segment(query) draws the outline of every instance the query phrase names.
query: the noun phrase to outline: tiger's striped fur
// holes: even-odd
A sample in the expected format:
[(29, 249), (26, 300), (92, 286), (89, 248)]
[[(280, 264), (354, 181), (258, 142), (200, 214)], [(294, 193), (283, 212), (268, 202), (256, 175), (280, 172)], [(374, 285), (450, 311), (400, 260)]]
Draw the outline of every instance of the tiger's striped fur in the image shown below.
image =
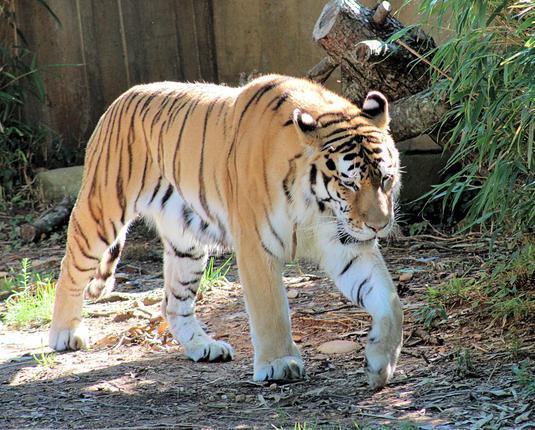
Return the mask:
[(202, 328), (195, 317), (194, 301), (210, 248), (234, 248), (249, 315), (254, 352), (254, 380), (296, 379), (304, 375), (303, 361), (292, 339), (288, 303), (282, 281), (283, 263), (302, 251), (316, 257), (344, 295), (365, 309), (374, 317), (366, 351), (368, 380), (372, 386), (383, 386), (394, 372), (401, 345), (402, 310), (396, 292), (377, 246), (377, 238), (386, 236), (394, 223), (394, 204), (400, 186), (398, 153), (388, 131), (388, 105), (381, 93), (370, 93), (361, 108), (310, 81), (269, 74), (239, 88), (213, 85), (164, 82), (137, 86), (120, 96), (102, 116), (88, 144), (82, 186), (70, 220), (65, 255), (57, 285), (56, 299), (49, 344), (56, 349), (77, 349), (88, 344), (87, 332), (81, 323), (83, 294), (92, 299), (113, 286), (113, 275), (124, 243), (129, 223), (139, 215), (154, 222), (164, 245), (164, 297), (161, 309), (175, 338), (181, 343), (192, 360), (229, 360), (234, 356), (230, 344), (212, 339)]

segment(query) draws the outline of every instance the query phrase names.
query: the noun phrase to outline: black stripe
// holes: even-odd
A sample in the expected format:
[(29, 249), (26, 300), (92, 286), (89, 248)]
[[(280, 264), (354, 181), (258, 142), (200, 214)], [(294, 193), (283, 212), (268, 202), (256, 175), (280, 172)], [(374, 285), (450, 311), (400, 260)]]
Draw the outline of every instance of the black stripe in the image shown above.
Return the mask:
[(178, 316), (184, 318), (188, 318), (192, 316), (193, 316), (194, 313), (192, 312), (188, 312), (184, 313), (180, 313), (176, 314)]
[(322, 143), (322, 149), (326, 149), (328, 147), (333, 145), (334, 143), (344, 139), (347, 139), (352, 137), (352, 135), (346, 134), (347, 135), (338, 136), (326, 141)]
[(187, 227), (190, 227), (191, 222), (192, 223), (194, 215), (193, 210), (187, 206), (184, 205), (182, 209), (182, 217)]
[(203, 133), (202, 137), (200, 158), (199, 173), (199, 199), (202, 207), (207, 216), (210, 220), (214, 220), (209, 209), (205, 192), (204, 169), (204, 152), (205, 148), (206, 140), (207, 129), (209, 116), (213, 109), (217, 99), (215, 99), (208, 105), (204, 120), (203, 129)]
[(357, 291), (356, 300), (358, 305), (362, 307), (363, 307), (363, 304), (361, 296), (361, 290), (364, 285), (369, 281), (369, 278), (367, 278), (363, 280), (358, 287)]
[(337, 147), (332, 150), (332, 152), (341, 153), (346, 153), (352, 151), (356, 148), (356, 143), (352, 142), (354, 141), (348, 141), (350, 142), (346, 142)]
[(171, 242), (167, 241), (167, 243), (171, 248), (175, 257), (180, 258), (186, 258), (194, 260), (198, 260), (202, 259), (204, 255), (197, 256), (188, 252), (183, 252), (177, 249)]
[(322, 137), (325, 138), (325, 139), (333, 136), (339, 133), (345, 132), (347, 131), (356, 130), (365, 125), (363, 124), (358, 124), (348, 127), (343, 127), (337, 128), (328, 134)]
[(358, 257), (355, 257), (349, 261), (341, 272), (340, 271), (339, 277), (345, 274), (350, 268), (351, 267)]
[(280, 84), (280, 82), (271, 82), (259, 88), (249, 100), (242, 111), (238, 123), (238, 130), (244, 116), (250, 107), (253, 103), (257, 104), (262, 97), (262, 96), (270, 91)]
[(173, 291), (171, 291), (171, 292), (175, 299), (182, 302), (186, 301), (191, 300), (195, 297), (193, 296), (195, 295), (191, 296), (191, 291), (187, 290), (185, 292), (187, 295), (187, 297), (179, 296), (181, 295), (177, 294)]
[(292, 124), (293, 124), (293, 120), (291, 117), (290, 119), (286, 121), (286, 122), (281, 125), (284, 127), (288, 126)]
[(179, 186), (179, 179), (180, 169), (178, 161), (178, 156), (183, 134), (186, 127), (187, 121), (191, 113), (196, 107), (201, 100), (194, 100), (189, 106), (184, 116), (182, 124), (174, 151), (173, 164), (173, 177), (178, 188)]
[(310, 171), (309, 179), (311, 185), (315, 185), (316, 183), (317, 172), (317, 168), (315, 164), (312, 164)]
[(276, 104), (272, 109), (274, 112), (278, 110), (285, 102), (288, 98), (290, 94), (288, 93), (283, 93), (278, 99), (277, 103)]
[[(141, 194), (143, 191), (145, 187), (145, 183), (147, 168), (147, 164), (148, 159), (147, 155), (147, 151), (145, 151), (144, 154), (144, 163), (143, 172), (141, 180), (141, 185), (135, 200), (134, 201), (134, 212), (137, 212), (137, 203)], [(124, 225), (124, 219), (121, 219), (121, 220)], [(148, 142), (146, 142), (146, 146), (148, 146)], [(123, 215), (124, 217), (124, 212)]]
[(189, 281), (184, 281), (178, 280), (177, 282), (182, 286), (187, 286), (197, 284), (200, 280), (202, 278), (197, 278)]
[(162, 177), (159, 177), (158, 180), (157, 184), (152, 194), (151, 198), (149, 202), (149, 206), (152, 203), (160, 188), (161, 184)]
[(255, 225), (254, 225), (256, 233), (260, 241), (261, 245), (265, 252), (271, 256), (273, 258), (277, 259), (276, 255), (271, 251), (263, 241), (260, 232), (259, 232), (257, 224), (255, 222)]
[[(126, 198), (124, 194), (124, 186), (122, 176), (120, 171), (119, 170), (116, 183), (116, 187), (117, 197), (121, 211), (121, 215), (120, 218), (122, 223), (124, 224), (125, 220), (125, 214), (127, 202), (126, 203)], [(117, 235), (115, 229), (115, 225), (114, 228), (114, 239)]]
[(76, 243), (81, 254), (87, 259), (99, 262), (100, 260), (100, 258), (89, 255), (87, 252), (81, 245), (78, 241), (78, 239), (75, 235), (74, 238), (74, 239)]
[(295, 161), (294, 161), (296, 158), (293, 159), (288, 161), (290, 166), (288, 171), (284, 179), (282, 184), (283, 190), (288, 201), (292, 200), (291, 199), (291, 189), (293, 186), (295, 179), (295, 172), (296, 168), (295, 165)]
[(165, 206), (168, 200), (171, 196), (173, 193), (173, 186), (171, 185), (169, 185), (161, 201), (161, 208), (163, 209)]
[(279, 243), (283, 251), (284, 251), (285, 248), (284, 243), (283, 241), (274, 228), (274, 227), (269, 216), (266, 208), (264, 206), (264, 211), (267, 222), (270, 230), (272, 234), (276, 239)]

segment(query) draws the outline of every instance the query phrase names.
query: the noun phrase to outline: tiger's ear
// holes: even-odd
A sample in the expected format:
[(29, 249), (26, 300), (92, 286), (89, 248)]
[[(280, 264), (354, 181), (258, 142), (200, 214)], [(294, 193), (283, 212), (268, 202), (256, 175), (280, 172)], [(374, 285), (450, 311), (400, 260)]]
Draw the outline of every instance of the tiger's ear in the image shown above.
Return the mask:
[(313, 132), (318, 128), (318, 124), (316, 120), (309, 113), (301, 111), (298, 107), (293, 112), (292, 116), (292, 120), (294, 124), (300, 131), (306, 135), (310, 135)]
[(367, 95), (362, 107), (363, 114), (374, 122), (377, 127), (385, 129), (389, 126), (390, 120), (388, 102), (385, 96), (381, 93), (377, 91), (370, 91)]

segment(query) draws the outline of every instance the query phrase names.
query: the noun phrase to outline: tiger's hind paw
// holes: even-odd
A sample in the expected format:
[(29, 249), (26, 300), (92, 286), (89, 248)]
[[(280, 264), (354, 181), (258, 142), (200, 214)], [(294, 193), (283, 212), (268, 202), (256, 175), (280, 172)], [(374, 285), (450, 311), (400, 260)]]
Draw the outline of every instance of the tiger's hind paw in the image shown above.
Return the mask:
[(231, 345), (223, 341), (218, 341), (210, 339), (208, 342), (191, 342), (187, 345), (185, 345), (185, 352), (188, 358), (196, 362), (224, 362), (231, 361), (234, 357), (234, 351)]
[(105, 279), (97, 278), (93, 278), (87, 285), (84, 291), (84, 299), (91, 300), (95, 300), (101, 297), (104, 297), (110, 294), (114, 287), (115, 281), (115, 277), (112, 275)]
[(266, 363), (259, 364), (255, 364), (255, 368), (253, 378), (254, 381), (286, 381), (302, 379), (305, 375), (304, 365), (300, 357), (292, 356), (285, 356)]
[(52, 326), (49, 331), (49, 346), (56, 351), (61, 351), (69, 349), (72, 350), (85, 349), (90, 345), (89, 336), (87, 330), (84, 326), (81, 325), (74, 328), (69, 328), (57, 329)]

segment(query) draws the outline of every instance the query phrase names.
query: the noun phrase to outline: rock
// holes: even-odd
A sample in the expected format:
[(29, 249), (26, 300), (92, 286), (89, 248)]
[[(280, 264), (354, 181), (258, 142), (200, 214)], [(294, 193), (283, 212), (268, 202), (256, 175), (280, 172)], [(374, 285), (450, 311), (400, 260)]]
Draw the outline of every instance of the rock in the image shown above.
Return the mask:
[(405, 272), (400, 274), (399, 279), (400, 282), (407, 282), (411, 280), (413, 276), (413, 273), (409, 272)]
[(334, 341), (329, 341), (322, 344), (317, 348), (321, 353), (329, 355), (332, 354), (342, 354), (346, 353), (353, 352), (357, 349), (357, 343), (352, 341), (342, 340), (332, 340)]
[(62, 168), (39, 172), (35, 177), (35, 183), (45, 202), (58, 203), (66, 196), (70, 196), (74, 201), (76, 198), (81, 185), (83, 170), (83, 166), (76, 166), (72, 167)]
[(290, 299), (294, 299), (298, 297), (299, 293), (298, 291), (294, 289), (290, 289), (287, 294), (287, 297)]

